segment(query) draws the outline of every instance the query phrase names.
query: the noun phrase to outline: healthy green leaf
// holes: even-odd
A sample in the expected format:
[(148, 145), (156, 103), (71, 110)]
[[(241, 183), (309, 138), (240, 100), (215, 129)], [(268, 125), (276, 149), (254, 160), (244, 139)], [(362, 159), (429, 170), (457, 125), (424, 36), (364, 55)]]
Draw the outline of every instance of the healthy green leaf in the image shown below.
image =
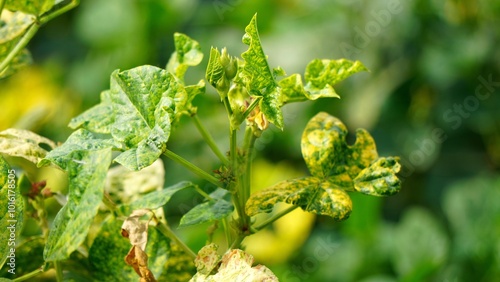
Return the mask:
[(266, 55), (264, 53), (260, 40), (257, 27), (256, 15), (254, 15), (250, 23), (245, 29), (245, 34), (243, 37), (243, 43), (249, 45), (249, 49), (243, 53), (241, 55), (245, 62), (243, 66), (243, 74), (248, 92), (253, 96), (263, 97), (259, 105), (261, 110), (269, 121), (281, 129), (283, 129), (283, 116), (280, 107), (280, 93), (278, 90), (278, 85), (268, 64)]
[(111, 148), (107, 148), (90, 150), (74, 150), (63, 158), (52, 159), (49, 153), (47, 159), (56, 163), (68, 173), (69, 181), (69, 189), (68, 202), (58, 213), (55, 218), (49, 234), (44, 252), (44, 259), (47, 261), (54, 261), (66, 259), (85, 239), (91, 224), (97, 212), (103, 196), (104, 181), (106, 176), (106, 172), (111, 162)]
[(363, 71), (367, 71), (367, 69), (360, 61), (351, 61), (346, 59), (332, 60), (323, 60), (317, 59), (312, 61), (307, 65), (304, 76), (307, 83), (305, 87), (306, 90), (314, 95), (318, 95), (322, 96), (331, 97), (336, 95), (335, 91), (333, 87), (335, 84), (345, 79), (353, 74)]
[(41, 15), (46, 12), (50, 10), (54, 5), (56, 1), (54, 0), (6, 0), (5, 8), (14, 11), (20, 11), (37, 16)]
[(387, 158), (380, 158), (378, 159), (368, 167), (362, 170), (356, 178), (354, 178), (354, 186), (357, 191), (366, 194), (376, 196), (389, 196), (398, 193), (401, 187), (401, 181), (395, 174), (400, 171), (401, 166), (398, 162), (398, 158), (389, 157)]
[[(16, 246), (16, 238), (19, 238), (23, 225), (24, 203), (16, 181), (15, 171), (10, 167), (4, 159), (0, 155), (0, 237), (0, 269), (6, 262), (9, 268), (15, 268), (16, 266), (15, 258), (16, 254), (12, 251)], [(9, 266), (10, 260), (14, 255), (14, 260), (13, 264)]]
[(304, 210), (313, 213), (331, 216), (338, 221), (347, 219), (352, 209), (352, 202), (346, 192), (329, 182), (324, 182), (320, 179), (315, 177), (307, 177), (296, 179), (283, 181), (252, 195), (246, 205), (246, 212), (250, 217), (263, 212), (267, 213), (272, 211), (274, 206), (278, 202), (284, 202), (298, 206)]
[(39, 145), (44, 144), (52, 149), (56, 147), (55, 143), (48, 139), (38, 135), (30, 131), (21, 129), (8, 129), (0, 132), (0, 153), (10, 156), (21, 157), (31, 162), (36, 164), (47, 155), (47, 151)]
[(194, 187), (193, 183), (187, 181), (183, 181), (159, 191), (155, 191), (148, 194), (135, 201), (128, 205), (123, 205), (119, 208), (125, 213), (129, 213), (134, 210), (141, 209), (148, 209), (153, 210), (163, 206), (168, 202), (175, 193), (185, 188)]
[[(221, 188), (219, 188), (214, 192), (209, 195), (214, 199), (196, 206), (184, 215), (180, 220), (179, 227), (184, 227), (203, 223), (221, 219), (226, 217), (232, 213), (234, 209), (234, 207), (231, 202), (229, 202), (223, 199), (224, 196), (230, 192)], [(221, 194), (221, 189), (224, 194)]]
[(203, 54), (200, 46), (198, 42), (192, 39), (186, 35), (181, 33), (175, 33), (174, 36), (175, 52), (171, 56), (166, 68), (169, 72), (173, 74), (182, 81), (184, 80), (184, 75), (189, 66), (196, 66), (201, 62), (203, 58)]

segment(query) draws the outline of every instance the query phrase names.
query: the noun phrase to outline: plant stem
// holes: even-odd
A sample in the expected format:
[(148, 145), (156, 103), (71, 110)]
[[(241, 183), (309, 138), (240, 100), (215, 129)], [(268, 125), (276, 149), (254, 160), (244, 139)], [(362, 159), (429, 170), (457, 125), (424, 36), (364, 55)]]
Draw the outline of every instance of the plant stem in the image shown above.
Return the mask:
[(39, 268), (31, 272), (24, 274), (24, 275), (14, 279), (12, 281), (18, 282), (27, 280), (32, 278), (44, 272), (42, 267)]
[(251, 168), (253, 156), (254, 146), (255, 142), (257, 138), (253, 133), (252, 127), (247, 126), (245, 133), (244, 144), (244, 149), (246, 153), (245, 156), (245, 171), (243, 175), (243, 196), (242, 203), (244, 207), (247, 201), (250, 196), (251, 192), (251, 172), (252, 174)]
[(41, 16), (39, 20), (40, 24), (41, 25), (66, 12), (70, 10), (79, 5), (80, 0), (71, 0), (67, 5), (63, 5), (59, 7), (57, 7), (54, 11), (50, 10), (45, 14)]
[(0, 74), (1, 74), (6, 70), (8, 66), (15, 57), (28, 43), (34, 35), (35, 35), (39, 28), (39, 24), (35, 23), (33, 23), (28, 29), (27, 31), (17, 43), (10, 51), (8, 54), (0, 64)]
[(195, 185), (195, 190), (202, 196), (209, 201), (213, 201), (214, 199), (204, 191), (200, 188), (199, 189), (198, 185)]
[[(9, 53), (0, 64), (0, 74), (6, 70), (8, 66), (15, 57), (28, 43), (36, 33), (41, 25), (77, 6), (79, 4), (79, 0), (71, 0), (70, 4), (60, 6), (55, 4), (56, 9), (48, 11), (47, 13), (43, 15), (39, 18), (30, 26), (26, 32), (13, 48), (11, 49)], [(2, 11), (6, 0), (0, 0), (0, 16)]]
[(272, 223), (280, 218), (285, 215), (299, 207), (297, 206), (290, 206), (290, 207), (283, 210), (275, 214), (260, 224), (256, 226), (252, 227), (252, 232), (256, 232), (259, 231), (268, 225)]
[(252, 101), (250, 105), (248, 106), (243, 115), (244, 119), (248, 117), (250, 114), (255, 108), (259, 103), (262, 98), (263, 97), (258, 97), (253, 100)]
[(196, 254), (175, 234), (170, 228), (170, 227), (162, 222), (158, 221), (156, 221), (156, 226), (157, 228), (162, 234), (176, 242), (185, 252), (187, 254), (193, 258), (191, 259), (196, 259)]
[(54, 265), (56, 272), (56, 278), (57, 282), (62, 282), (63, 280), (63, 275), (62, 268), (60, 262), (61, 261), (54, 261)]
[(221, 187), (221, 183), (218, 180), (218, 179), (188, 161), (178, 155), (167, 149), (164, 153), (167, 157), (173, 160), (182, 165), (195, 174), (200, 177), (204, 179), (218, 187)]
[(206, 142), (214, 153), (221, 161), (226, 167), (229, 163), (229, 162), (225, 156), (220, 150), (212, 137), (208, 132), (201, 122), (198, 116), (194, 115), (195, 116), (192, 116), (194, 123)]

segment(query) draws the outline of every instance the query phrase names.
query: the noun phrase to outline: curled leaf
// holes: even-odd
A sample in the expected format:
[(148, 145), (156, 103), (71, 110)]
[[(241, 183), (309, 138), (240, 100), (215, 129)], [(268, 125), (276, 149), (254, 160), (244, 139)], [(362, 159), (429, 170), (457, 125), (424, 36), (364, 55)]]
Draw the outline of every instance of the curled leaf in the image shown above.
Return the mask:
[(396, 175), (400, 170), (401, 166), (398, 162), (398, 158), (390, 157), (385, 158), (380, 158), (368, 167), (362, 170), (354, 180), (354, 186), (356, 190), (364, 194), (376, 196), (389, 196), (398, 193), (401, 187), (401, 181)]
[(0, 153), (8, 155), (8, 156), (21, 157), (35, 164), (45, 157), (48, 152), (45, 148), (40, 146), (44, 143), (49, 149), (53, 149), (57, 146), (54, 142), (44, 137), (38, 135), (30, 131), (21, 129), (8, 129), (0, 132)]
[(148, 227), (148, 222), (140, 219), (143, 216), (151, 212), (150, 210), (144, 209), (140, 209), (138, 210), (134, 210), (127, 218), (122, 225), (122, 234), (127, 234), (124, 237), (128, 238), (131, 244), (140, 248), (144, 251), (147, 243)]

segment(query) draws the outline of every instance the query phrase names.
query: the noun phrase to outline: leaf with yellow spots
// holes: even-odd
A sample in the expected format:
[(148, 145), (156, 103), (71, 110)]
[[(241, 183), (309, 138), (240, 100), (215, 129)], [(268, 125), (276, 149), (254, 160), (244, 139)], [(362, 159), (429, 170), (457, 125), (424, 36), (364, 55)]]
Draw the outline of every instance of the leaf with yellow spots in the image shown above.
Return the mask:
[(302, 136), (301, 145), (303, 157), (313, 177), (308, 177), (282, 181), (266, 189), (252, 195), (246, 205), (246, 212), (251, 216), (261, 213), (270, 213), (277, 202), (284, 202), (298, 206), (307, 211), (330, 216), (339, 221), (348, 218), (352, 208), (352, 202), (346, 191), (356, 191), (366, 194), (377, 196), (386, 196), (396, 194), (400, 189), (401, 184), (396, 174), (401, 169), (396, 157), (378, 158), (375, 143), (370, 134), (365, 129), (358, 129), (356, 133), (356, 141), (352, 146), (346, 143), (347, 129), (340, 120), (326, 113), (321, 112), (311, 119), (307, 125)]

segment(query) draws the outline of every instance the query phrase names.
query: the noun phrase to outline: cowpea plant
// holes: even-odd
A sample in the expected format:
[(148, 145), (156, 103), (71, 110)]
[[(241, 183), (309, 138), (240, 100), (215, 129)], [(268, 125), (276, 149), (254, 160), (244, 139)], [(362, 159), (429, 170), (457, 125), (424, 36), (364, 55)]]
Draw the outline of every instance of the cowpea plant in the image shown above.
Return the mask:
[[(255, 142), (271, 124), (282, 130), (285, 126), (281, 108), (287, 104), (329, 97), (340, 98), (333, 86), (351, 75), (367, 69), (358, 61), (318, 59), (311, 61), (306, 67), (303, 77), (299, 74), (286, 75), (281, 68), (270, 68), (259, 38), (256, 14), (244, 31), (243, 42), (249, 48), (238, 58), (230, 55), (226, 49), (211, 48), (206, 73), (206, 81), (216, 89), (227, 113), (229, 128), (229, 150), (224, 154), (204, 126), (193, 102), (196, 96), (205, 94), (205, 80), (192, 85), (185, 83), (184, 76), (188, 68), (198, 65), (204, 59), (199, 43), (184, 34), (174, 34), (175, 50), (165, 68), (146, 65), (127, 70), (116, 70), (110, 76), (110, 89), (101, 93), (101, 102), (71, 120), (69, 126), (75, 130), (64, 143), (58, 146), (52, 141), (25, 130), (11, 129), (0, 132), (0, 151), (5, 158), (19, 157), (40, 167), (55, 166), (66, 172), (68, 180), (68, 192), (65, 197), (42, 190), (27, 202), (39, 213), (37, 217), (44, 232), (39, 239), (43, 249), (43, 265), (22, 277), (29, 278), (54, 267), (58, 279), (113, 281), (157, 281), (277, 281), (276, 276), (265, 266), (253, 266), (253, 257), (243, 251), (245, 237), (258, 232), (292, 210), (299, 208), (312, 213), (329, 216), (338, 221), (347, 220), (353, 208), (349, 193), (357, 192), (375, 196), (388, 196), (399, 192), (401, 184), (396, 174), (401, 169), (397, 157), (379, 157), (372, 137), (366, 130), (357, 129), (355, 144), (346, 143), (347, 128), (339, 119), (325, 112), (318, 113), (307, 124), (301, 139), (301, 151), (311, 175), (280, 182), (256, 193), (251, 193), (251, 169)], [(170, 200), (175, 192), (192, 188), (204, 197), (205, 201), (186, 212), (180, 220), (179, 227), (211, 222), (214, 230), (220, 222), (228, 248), (221, 251), (208, 235), (207, 244), (196, 254), (173, 231), (164, 218), (162, 206), (174, 204)], [(168, 142), (182, 116), (189, 116), (209, 147), (220, 160), (220, 169), (208, 173), (169, 149)], [(162, 156), (172, 159), (212, 185), (210, 194), (188, 181), (163, 188), (164, 171), (160, 161)], [(1, 210), (7, 207), (9, 163), (0, 157)], [(49, 226), (42, 199), (57, 195), (63, 205)], [(1, 226), (2, 247), (9, 234), (5, 232), (8, 219), (2, 211)], [(290, 207), (279, 212), (272, 210), (278, 202), (288, 203)], [(35, 187), (22, 175), (18, 181), (17, 196), (22, 182)], [(22, 223), (24, 206), (18, 205), (17, 219)], [(72, 272), (76, 267), (67, 261), (77, 262), (85, 271)], [(256, 214), (269, 214), (266, 220), (255, 221)], [(9, 251), (3, 247), (2, 251), (2, 266)]]

